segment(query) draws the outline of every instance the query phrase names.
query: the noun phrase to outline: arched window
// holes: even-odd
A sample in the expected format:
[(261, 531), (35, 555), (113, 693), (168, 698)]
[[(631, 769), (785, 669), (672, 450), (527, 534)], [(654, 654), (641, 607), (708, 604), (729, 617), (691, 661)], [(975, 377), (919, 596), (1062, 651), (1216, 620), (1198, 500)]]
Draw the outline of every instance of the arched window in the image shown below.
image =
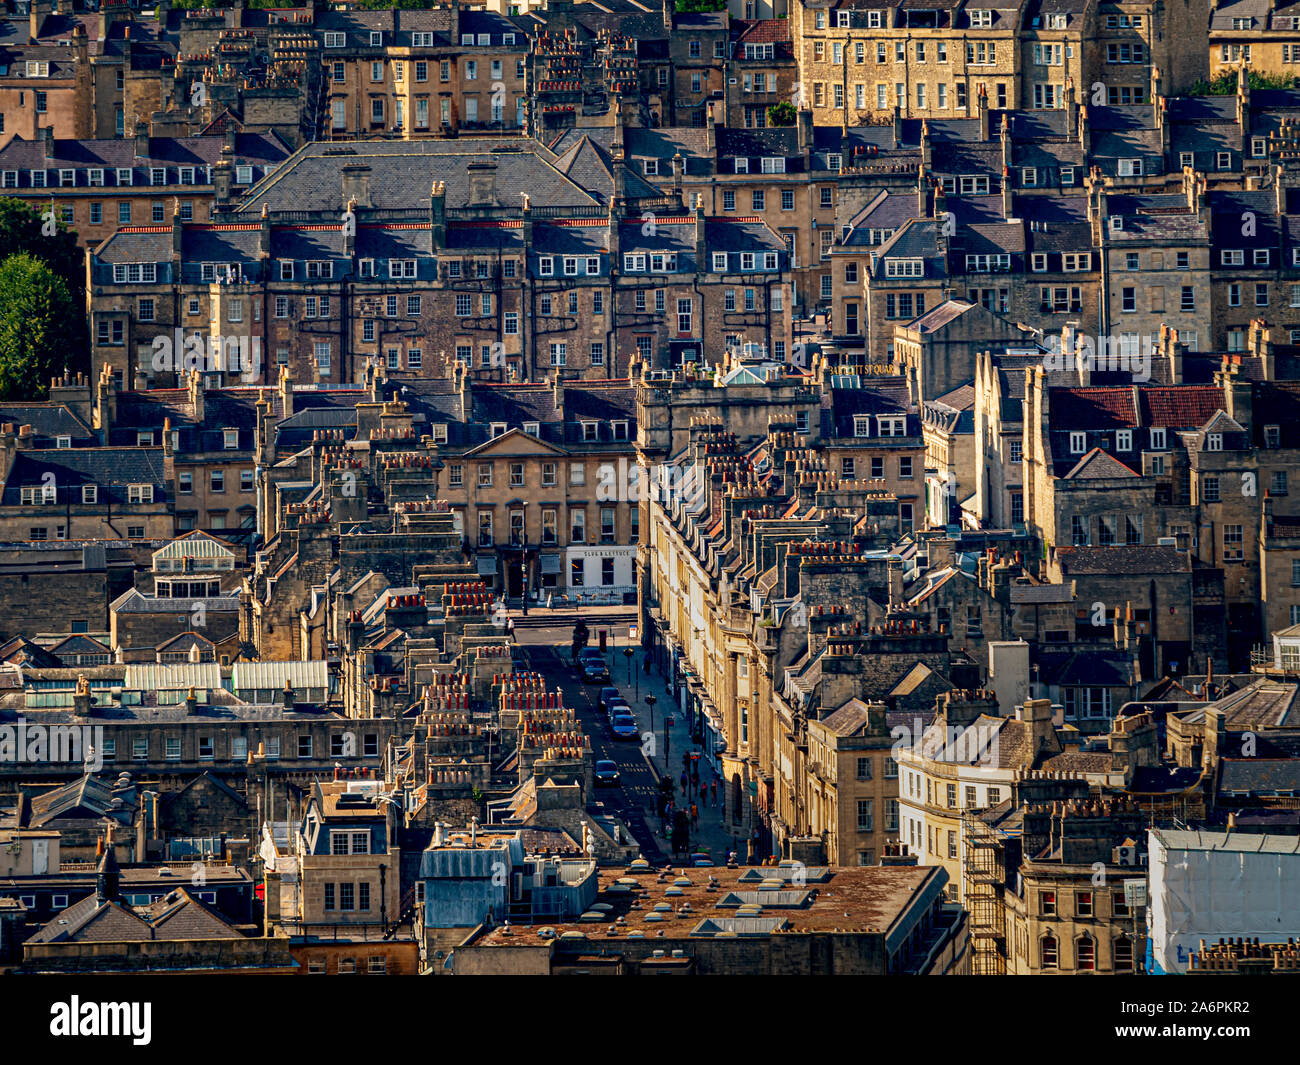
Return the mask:
[(1132, 941), (1128, 936), (1122, 935), (1114, 941), (1113, 955), (1115, 971), (1132, 971), (1134, 966), (1134, 950)]
[(1058, 964), (1058, 943), (1055, 937), (1049, 934), (1042, 937), (1040, 942), (1041, 962), (1042, 968), (1056, 968)]
[(1095, 942), (1090, 936), (1085, 934), (1076, 940), (1076, 956), (1079, 970), (1096, 970), (1096, 957)]

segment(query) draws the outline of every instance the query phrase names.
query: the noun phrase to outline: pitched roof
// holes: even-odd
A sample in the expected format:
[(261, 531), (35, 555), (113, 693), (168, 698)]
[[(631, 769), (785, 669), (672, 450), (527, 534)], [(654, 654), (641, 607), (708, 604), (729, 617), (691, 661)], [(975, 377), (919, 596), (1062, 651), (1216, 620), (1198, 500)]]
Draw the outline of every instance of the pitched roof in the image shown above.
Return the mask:
[(1139, 474), (1100, 448), (1094, 448), (1080, 459), (1078, 463), (1066, 474), (1066, 480), (1097, 479), (1128, 477), (1139, 477)]
[(1165, 573), (1186, 572), (1190, 567), (1185, 554), (1173, 546), (1144, 544), (1140, 545), (1094, 547), (1057, 547), (1055, 556), (1062, 573), (1069, 576)]

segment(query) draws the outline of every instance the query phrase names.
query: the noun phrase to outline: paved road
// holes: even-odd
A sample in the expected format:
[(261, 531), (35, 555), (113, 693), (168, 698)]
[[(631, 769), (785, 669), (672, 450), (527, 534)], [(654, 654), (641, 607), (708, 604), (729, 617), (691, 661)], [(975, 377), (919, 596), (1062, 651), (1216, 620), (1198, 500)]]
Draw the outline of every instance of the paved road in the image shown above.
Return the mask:
[[(657, 815), (658, 783), (639, 742), (615, 739), (598, 704), (600, 685), (585, 685), (570, 664), (570, 626), (545, 628), (517, 628), (515, 635), (527, 663), (524, 667), (544, 673), (548, 689), (557, 685), (566, 695), (566, 705), (574, 708), (585, 732), (591, 737), (594, 759), (612, 759), (619, 767), (621, 786), (597, 789), (596, 797), (623, 819), (640, 845), (645, 858), (653, 863), (668, 863), (672, 857)], [(670, 748), (664, 749), (664, 708), (672, 704), (659, 676), (640, 674), (635, 685), (627, 686), (627, 663), (620, 646), (625, 630), (610, 651), (612, 683), (634, 704), (634, 713), (644, 734), (650, 723), (644, 699), (637, 701), (634, 695), (655, 691), (659, 709), (655, 716), (655, 747), (651, 749), (658, 774), (680, 769), (681, 752), (693, 748), (680, 713), (675, 716)], [(700, 824), (692, 833), (692, 849), (707, 850), (715, 862), (721, 864), (728, 850), (742, 851), (735, 829), (719, 810), (706, 806), (700, 810)], [(706, 763), (702, 768), (706, 784), (714, 778)], [(683, 798), (679, 786), (674, 792), (674, 801), (681, 805)], [(634, 661), (633, 671), (641, 664), (639, 655)]]
[(594, 760), (610, 759), (619, 766), (620, 786), (597, 789), (596, 797), (626, 823), (648, 861), (658, 864), (666, 863), (670, 857), (662, 848), (662, 837), (656, 837), (657, 819), (653, 830), (646, 817), (654, 812), (657, 782), (648, 765), (638, 742), (616, 740), (597, 704), (600, 686), (583, 684), (568, 660), (568, 631), (529, 629), (515, 632), (527, 662), (524, 668), (543, 673), (547, 679), (547, 689), (559, 686), (566, 696), (566, 704), (575, 710), (585, 733), (591, 737)]

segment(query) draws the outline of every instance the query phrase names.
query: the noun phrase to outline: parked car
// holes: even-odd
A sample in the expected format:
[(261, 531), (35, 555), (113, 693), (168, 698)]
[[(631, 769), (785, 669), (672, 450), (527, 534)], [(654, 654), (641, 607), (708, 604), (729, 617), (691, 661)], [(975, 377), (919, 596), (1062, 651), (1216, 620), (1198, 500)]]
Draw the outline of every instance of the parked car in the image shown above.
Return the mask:
[(616, 687), (610, 686), (605, 686), (600, 689), (598, 706), (602, 712), (609, 713), (608, 701), (612, 698), (620, 698), (619, 691)]
[(592, 684), (610, 681), (609, 670), (601, 659), (587, 659), (580, 662), (580, 667), (584, 683)]
[(611, 729), (616, 739), (631, 740), (639, 739), (640, 734), (639, 729), (633, 717), (629, 714), (615, 714), (611, 722)]
[(606, 706), (606, 714), (611, 718), (616, 714), (623, 712), (631, 715), (631, 709), (626, 700), (621, 696), (614, 696), (609, 699)]
[(620, 775), (615, 762), (611, 760), (597, 760), (594, 766), (593, 778), (596, 786), (614, 786), (619, 783)]

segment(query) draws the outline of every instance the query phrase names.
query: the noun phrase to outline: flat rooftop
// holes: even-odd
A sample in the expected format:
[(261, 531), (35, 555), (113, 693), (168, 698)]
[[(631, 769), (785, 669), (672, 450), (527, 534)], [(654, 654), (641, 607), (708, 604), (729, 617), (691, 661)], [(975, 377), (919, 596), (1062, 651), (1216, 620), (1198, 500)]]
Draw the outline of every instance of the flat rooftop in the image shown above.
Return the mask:
[[(607, 906), (600, 919), (496, 927), (475, 942), (475, 946), (521, 946), (548, 940), (538, 932), (549, 928), (557, 938), (567, 932), (580, 932), (594, 939), (652, 938), (674, 939), (722, 934), (767, 935), (774, 931), (850, 931), (887, 933), (917, 903), (927, 905), (940, 898), (945, 878), (937, 867), (807, 868), (804, 883), (798, 883), (789, 867), (673, 867), (666, 872), (605, 869), (598, 871), (598, 894), (593, 907)], [(760, 911), (740, 911), (740, 906), (758, 903)]]

